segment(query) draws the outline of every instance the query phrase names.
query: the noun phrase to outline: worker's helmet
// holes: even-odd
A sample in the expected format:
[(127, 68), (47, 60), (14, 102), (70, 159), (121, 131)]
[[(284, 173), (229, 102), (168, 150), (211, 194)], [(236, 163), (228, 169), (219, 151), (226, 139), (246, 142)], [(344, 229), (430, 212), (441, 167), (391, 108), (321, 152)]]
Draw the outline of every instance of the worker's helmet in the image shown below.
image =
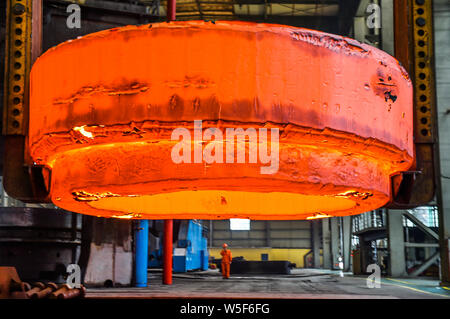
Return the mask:
[(223, 248), (227, 248), (228, 246), (225, 242), (223, 245)]

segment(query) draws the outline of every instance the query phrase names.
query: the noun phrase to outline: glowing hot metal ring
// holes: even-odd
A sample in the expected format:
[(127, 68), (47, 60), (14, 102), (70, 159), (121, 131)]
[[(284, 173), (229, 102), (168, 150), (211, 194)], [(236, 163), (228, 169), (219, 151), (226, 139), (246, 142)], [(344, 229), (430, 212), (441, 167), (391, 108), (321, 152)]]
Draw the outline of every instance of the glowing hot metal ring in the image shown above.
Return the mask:
[[(356, 214), (383, 206), (391, 197), (390, 176), (411, 166), (413, 159), (412, 120), (412, 87), (407, 74), (394, 58), (381, 51), (353, 40), (315, 31), (285, 26), (236, 22), (207, 22), (192, 21), (123, 27), (96, 33), (56, 46), (40, 57), (33, 67), (31, 75), (31, 100), (28, 150), (33, 162), (46, 168), (50, 198), (56, 205), (75, 212), (108, 217), (137, 218), (198, 218), (211, 219), (240, 217), (256, 219), (301, 219)], [(259, 129), (274, 128), (279, 129), (279, 168), (272, 175), (261, 174), (261, 163), (174, 163), (170, 152), (179, 141), (172, 141), (171, 134), (177, 128), (185, 128), (194, 136), (194, 120), (202, 120), (203, 129), (217, 126), (224, 134), (227, 128)], [(208, 143), (192, 141), (193, 146)]]

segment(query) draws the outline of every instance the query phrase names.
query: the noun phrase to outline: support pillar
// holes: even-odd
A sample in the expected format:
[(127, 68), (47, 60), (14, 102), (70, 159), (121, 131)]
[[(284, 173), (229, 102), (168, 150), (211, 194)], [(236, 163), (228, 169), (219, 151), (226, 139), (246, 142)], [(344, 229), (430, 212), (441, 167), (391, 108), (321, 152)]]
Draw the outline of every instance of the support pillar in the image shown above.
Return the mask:
[(404, 238), (403, 215), (401, 211), (391, 210), (386, 210), (387, 221), (388, 239), (389, 258), (388, 271), (389, 275), (395, 277), (400, 277), (406, 275), (405, 251)]
[[(164, 249), (163, 253), (164, 263), (163, 268), (164, 266), (163, 275), (163, 284), (170, 285), (172, 284), (172, 275), (173, 253), (172, 243), (173, 239), (173, 219), (167, 219), (164, 223)], [(174, 21), (176, 18), (176, 0), (167, 0), (167, 14), (166, 18), (167, 22)]]
[(213, 222), (211, 219), (209, 222), (209, 243), (208, 247), (211, 248), (213, 244)]
[(172, 284), (172, 270), (173, 256), (172, 252), (173, 230), (173, 219), (169, 219), (164, 221), (164, 249), (163, 253), (164, 263), (163, 268), (164, 266), (163, 275), (163, 284), (170, 285)]
[(271, 239), (270, 221), (265, 221), (265, 231), (266, 241), (266, 245), (267, 247), (271, 247), (272, 246)]
[(168, 0), (167, 3), (167, 22), (174, 21), (176, 18), (176, 0)]
[[(450, 87), (450, 79), (447, 68), (449, 47), (448, 41), (442, 41), (439, 39), (448, 39), (448, 26), (450, 22), (450, 17), (448, 13), (450, 9), (450, 3), (447, 1), (434, 1), (432, 8), (431, 3), (426, 5), (425, 10), (433, 8), (435, 46), (434, 50), (436, 79), (437, 93), (438, 134), (441, 138), (435, 140), (439, 142), (439, 147), (436, 148), (435, 166), (436, 186), (436, 197), (438, 206), (439, 222), (440, 267), (441, 271), (441, 286), (450, 286), (450, 185), (450, 180), (448, 176), (450, 171), (450, 158), (448, 150), (450, 144), (448, 138), (450, 130), (450, 123), (448, 120), (448, 111), (449, 107), (447, 98)], [(429, 26), (430, 30), (433, 26)]]
[(320, 233), (319, 235), (320, 220), (313, 220), (312, 223), (312, 239), (313, 259), (313, 267), (316, 268), (320, 268)]
[(342, 230), (343, 240), (343, 245), (342, 249), (343, 255), (344, 271), (348, 271), (350, 270), (351, 260), (351, 241), (352, 229), (351, 216), (344, 216), (346, 217), (342, 217), (342, 224), (343, 232)]
[(330, 219), (331, 239), (331, 269), (338, 269), (337, 265), (338, 261), (339, 251), (339, 243), (340, 239), (339, 236), (338, 217), (335, 217)]
[(138, 226), (136, 232), (136, 256), (135, 260), (136, 268), (136, 287), (147, 287), (147, 283), (148, 253), (148, 220), (138, 220)]
[(367, 269), (368, 265), (372, 263), (371, 259), (372, 257), (370, 251), (371, 253), (371, 242), (369, 241), (364, 241), (364, 236), (360, 236), (359, 238), (360, 246), (360, 263), (359, 267), (360, 273), (357, 274), (367, 274)]
[(32, 3), (32, 34), (31, 57), (31, 66), (42, 53), (42, 38), (43, 16), (43, 0), (33, 0)]
[(329, 226), (330, 222), (330, 219), (326, 218), (328, 219), (322, 219), (322, 230), (323, 250), (323, 268), (326, 269), (331, 269), (331, 261), (330, 240), (330, 230)]

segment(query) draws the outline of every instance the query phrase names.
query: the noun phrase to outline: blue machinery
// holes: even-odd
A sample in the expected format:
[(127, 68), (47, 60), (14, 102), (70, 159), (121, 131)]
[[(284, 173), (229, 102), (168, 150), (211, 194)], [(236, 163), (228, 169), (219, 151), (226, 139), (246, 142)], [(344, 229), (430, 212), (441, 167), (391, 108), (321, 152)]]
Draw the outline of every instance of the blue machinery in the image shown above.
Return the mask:
[[(180, 273), (192, 270), (207, 270), (209, 255), (207, 245), (207, 232), (199, 220), (178, 220), (174, 222), (174, 239), (173, 262), (173, 272), (177, 272)], [(150, 268), (159, 268), (163, 266), (162, 251), (163, 250), (161, 237), (160, 235), (159, 240), (153, 241), (156, 245), (152, 246), (152, 242), (151, 240), (150, 247), (148, 266)], [(156, 224), (155, 226), (156, 230), (158, 228)]]

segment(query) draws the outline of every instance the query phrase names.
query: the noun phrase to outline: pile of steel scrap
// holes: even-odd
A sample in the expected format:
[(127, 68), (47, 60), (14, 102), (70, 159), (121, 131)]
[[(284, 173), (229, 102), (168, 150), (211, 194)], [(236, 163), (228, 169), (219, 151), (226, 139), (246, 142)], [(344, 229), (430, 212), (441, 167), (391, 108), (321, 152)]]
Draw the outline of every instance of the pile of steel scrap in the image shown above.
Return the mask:
[(21, 281), (14, 267), (0, 267), (0, 299), (62, 299), (84, 298), (86, 290), (82, 285), (78, 288), (72, 288), (65, 284), (58, 285), (51, 282), (46, 283), (38, 282), (31, 284)]

